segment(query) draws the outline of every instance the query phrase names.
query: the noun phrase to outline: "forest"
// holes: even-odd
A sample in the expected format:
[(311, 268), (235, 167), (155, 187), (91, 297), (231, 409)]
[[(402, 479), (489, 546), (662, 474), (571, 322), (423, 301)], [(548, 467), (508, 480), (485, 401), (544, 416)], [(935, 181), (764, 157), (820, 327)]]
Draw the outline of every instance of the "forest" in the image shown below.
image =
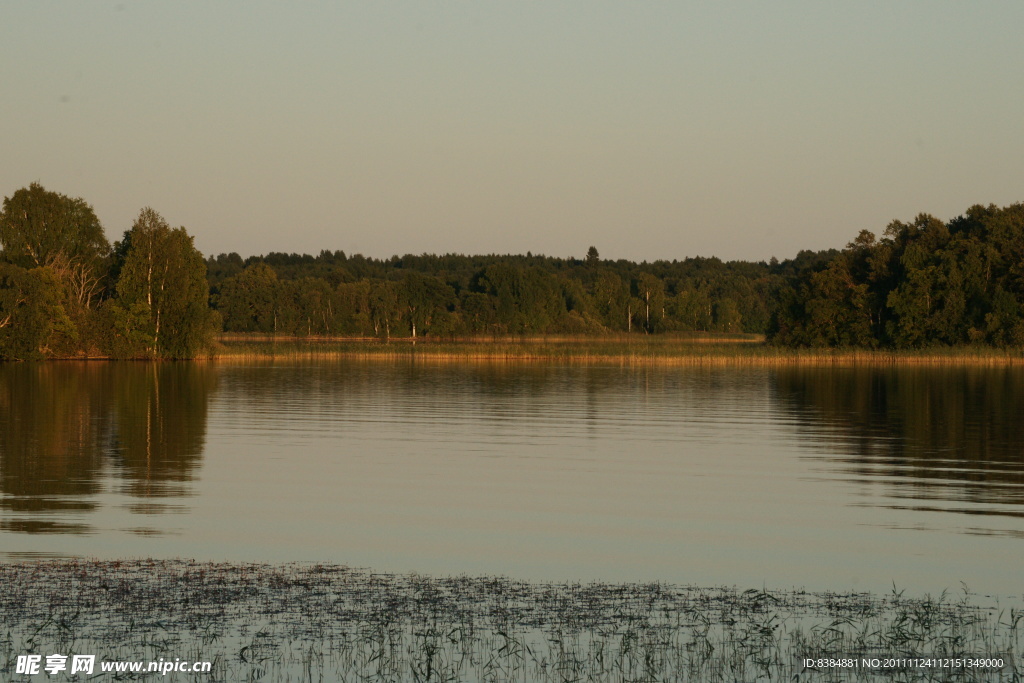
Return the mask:
[(963, 345), (1024, 346), (1024, 203), (1004, 207), (976, 205), (947, 223), (923, 213), (910, 223), (891, 222), (879, 238), (865, 229), (842, 250), (804, 251), (785, 261), (745, 262), (700, 257), (642, 262), (603, 259), (594, 245), (580, 259), (533, 255), (408, 255), (379, 259), (325, 249), (318, 254), (272, 253), (244, 258), (235, 252), (203, 258), (184, 227), (172, 228), (155, 210), (146, 207), (118, 242), (111, 244), (87, 201), (46, 190), (36, 182), (4, 199), (0, 227), (0, 360), (83, 357), (140, 358), (191, 358), (209, 352), (219, 333), (259, 333), (290, 336), (433, 339), (551, 335), (595, 336), (703, 332), (764, 334), (768, 344), (793, 347), (880, 348), (909, 349)]

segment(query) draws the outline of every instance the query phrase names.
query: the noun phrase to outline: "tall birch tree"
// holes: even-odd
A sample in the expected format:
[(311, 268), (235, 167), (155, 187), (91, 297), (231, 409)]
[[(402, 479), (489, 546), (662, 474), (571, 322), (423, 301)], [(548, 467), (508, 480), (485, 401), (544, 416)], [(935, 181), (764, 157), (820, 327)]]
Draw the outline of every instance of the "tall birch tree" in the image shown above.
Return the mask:
[(116, 286), (117, 298), (116, 305), (130, 312), (145, 312), (144, 316), (129, 316), (144, 327), (132, 331), (146, 340), (145, 349), (135, 349), (132, 354), (164, 358), (188, 358), (196, 356), (209, 346), (213, 332), (213, 316), (208, 305), (208, 288), (205, 276), (206, 265), (202, 255), (194, 246), (193, 239), (182, 226), (173, 230), (156, 211), (147, 207), (142, 210), (132, 227), (116, 247), (117, 253), (123, 257)]

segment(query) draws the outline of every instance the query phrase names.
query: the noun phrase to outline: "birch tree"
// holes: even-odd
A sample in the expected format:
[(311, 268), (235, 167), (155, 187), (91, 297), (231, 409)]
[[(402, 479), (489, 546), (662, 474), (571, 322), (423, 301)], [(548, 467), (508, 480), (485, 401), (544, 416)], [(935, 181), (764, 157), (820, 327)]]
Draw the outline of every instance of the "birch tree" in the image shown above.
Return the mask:
[(144, 333), (146, 344), (143, 355), (152, 357), (185, 358), (194, 357), (210, 344), (213, 332), (213, 317), (208, 305), (208, 288), (205, 276), (206, 265), (201, 253), (193, 246), (193, 239), (182, 226), (173, 230), (155, 210), (146, 207), (116, 249), (123, 257), (116, 286), (117, 304), (129, 311), (145, 310), (145, 329), (135, 331)]

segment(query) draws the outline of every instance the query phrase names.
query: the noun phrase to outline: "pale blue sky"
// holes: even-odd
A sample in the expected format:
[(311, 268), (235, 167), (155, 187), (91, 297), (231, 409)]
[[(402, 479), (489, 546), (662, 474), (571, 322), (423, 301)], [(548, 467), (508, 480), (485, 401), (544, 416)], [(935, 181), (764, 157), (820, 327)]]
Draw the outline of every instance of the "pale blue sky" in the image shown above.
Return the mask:
[(112, 240), (120, 236), (143, 206), (152, 206), (173, 224), (187, 226), (203, 253), (342, 250), (380, 257), (406, 253), (539, 253), (579, 257), (593, 243), (605, 258), (654, 259), (702, 255), (756, 260), (791, 257), (801, 248), (841, 247), (864, 228), (880, 233), (889, 221), (928, 212), (947, 220), (975, 203), (1004, 205), (1024, 200), (1024, 3), (1018, 2), (581, 2), (543, 3), (13, 2), (0, 3), (0, 196), (34, 182), (92, 203)]

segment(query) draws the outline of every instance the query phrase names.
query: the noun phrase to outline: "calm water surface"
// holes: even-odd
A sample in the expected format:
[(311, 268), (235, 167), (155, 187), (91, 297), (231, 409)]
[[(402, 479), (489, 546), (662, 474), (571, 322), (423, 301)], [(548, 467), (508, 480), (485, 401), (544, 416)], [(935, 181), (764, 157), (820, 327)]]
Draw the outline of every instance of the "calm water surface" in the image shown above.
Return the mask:
[(307, 362), (222, 365), (195, 363), (0, 364), (0, 557), (15, 559), (60, 555), (188, 557), (256, 561), (323, 560), (389, 571), (441, 574), (494, 573), (543, 580), (661, 580), (679, 583), (885, 591), (895, 585), (917, 591), (959, 590), (961, 580), (980, 593), (1021, 596), (1024, 533), (1024, 372), (1004, 369), (634, 369), (495, 364), (454, 367), (417, 364)]

